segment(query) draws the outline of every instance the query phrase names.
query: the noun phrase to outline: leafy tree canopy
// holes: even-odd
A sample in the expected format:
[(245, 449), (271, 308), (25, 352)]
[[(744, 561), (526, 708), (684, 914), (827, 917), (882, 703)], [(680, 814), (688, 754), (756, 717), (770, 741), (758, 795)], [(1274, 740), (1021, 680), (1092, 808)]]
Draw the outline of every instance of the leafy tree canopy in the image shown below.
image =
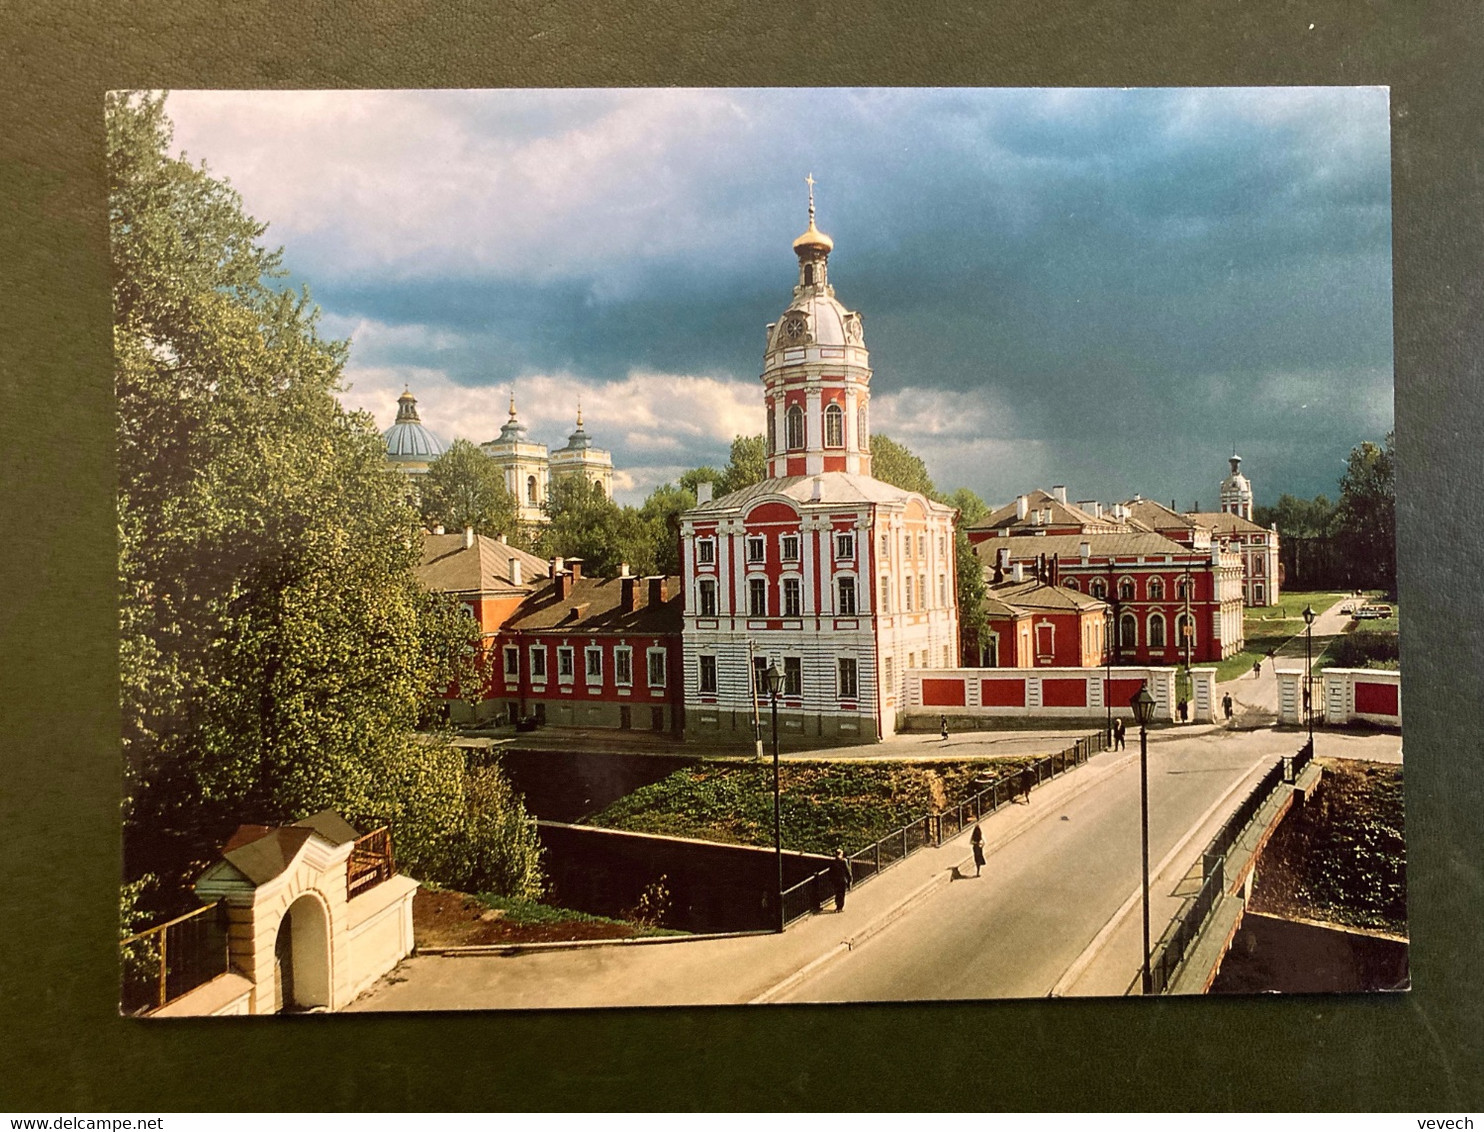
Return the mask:
[(1380, 446), (1368, 440), (1353, 448), (1340, 483), (1340, 497), (1334, 520), (1334, 532), (1344, 555), (1360, 576), (1371, 584), (1394, 589), (1396, 581), (1395, 449), (1393, 433), (1388, 433)]
[(461, 753), (414, 736), (415, 721), (449, 685), (469, 675), (478, 635), (454, 603), (419, 586), (420, 522), (402, 478), (386, 470), (381, 438), (370, 416), (345, 412), (337, 399), (346, 345), (320, 339), (309, 295), (279, 288), (280, 256), (259, 244), (266, 227), (245, 214), (236, 192), (201, 168), (174, 157), (163, 96), (118, 93), (106, 105), (120, 475), (118, 504), (122, 724), (126, 760), (125, 879), (159, 878), (153, 892), (131, 897), (136, 906), (163, 912), (190, 898), (186, 886), (239, 822), (279, 823), (332, 807), (363, 828), (392, 822), (400, 857), (414, 870), (454, 860), (447, 841), (464, 833), (465, 787)]
[(1281, 494), (1275, 506), (1254, 506), (1253, 518), (1256, 523), (1265, 527), (1277, 524), (1280, 535), (1291, 537), (1324, 537), (1331, 533), (1335, 516), (1335, 506), (1323, 493), (1310, 500), (1304, 500), (1287, 493)]
[(903, 445), (892, 440), (884, 434), (878, 433), (870, 437), (871, 474), (877, 479), (908, 491), (916, 492), (933, 499), (940, 498), (924, 462)]
[(517, 503), (505, 486), (501, 469), (469, 440), (457, 439), (431, 464), (419, 483), (420, 509), (423, 521), (429, 527), (440, 525), (451, 531), (472, 527), (477, 533), (489, 536), (510, 535), (515, 532)]

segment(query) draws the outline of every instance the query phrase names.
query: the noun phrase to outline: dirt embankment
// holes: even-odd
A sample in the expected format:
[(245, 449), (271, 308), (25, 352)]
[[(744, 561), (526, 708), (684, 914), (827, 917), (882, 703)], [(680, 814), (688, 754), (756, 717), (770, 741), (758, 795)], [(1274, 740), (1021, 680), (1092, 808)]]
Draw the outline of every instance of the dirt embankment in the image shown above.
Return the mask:
[(501, 910), (490, 908), (472, 896), (457, 892), (423, 888), (415, 894), (413, 904), (414, 939), (418, 948), (430, 948), (490, 944), (508, 944), (627, 938), (645, 933), (638, 925), (599, 920), (578, 919), (531, 923), (512, 918)]

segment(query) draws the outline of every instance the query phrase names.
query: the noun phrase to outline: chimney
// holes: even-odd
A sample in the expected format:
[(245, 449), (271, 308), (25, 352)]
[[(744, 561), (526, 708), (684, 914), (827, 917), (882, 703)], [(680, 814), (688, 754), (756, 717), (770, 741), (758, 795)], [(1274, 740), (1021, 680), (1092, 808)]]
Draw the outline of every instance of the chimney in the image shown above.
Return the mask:
[(1090, 541), (1083, 541), (1079, 543), (1079, 551), (1081, 560), (1083, 564), (1087, 563), (1090, 557)]
[(571, 591), (570, 580), (570, 576), (564, 571), (559, 571), (554, 574), (555, 592), (557, 600), (565, 600), (568, 595)]
[(620, 577), (626, 577), (630, 576), (630, 567), (628, 562), (621, 562)]
[(820, 502), (822, 499), (822, 479), (818, 476), (813, 477), (811, 492), (811, 502)]
[(463, 544), (465, 549), (469, 549), (473, 547), (475, 542), (475, 534), (473, 526), (465, 526), (463, 532)]
[(1052, 495), (1058, 502), (1064, 505), (1067, 503), (1067, 493), (1065, 485), (1054, 485), (1052, 489)]
[(432, 534), (437, 535), (442, 535), (446, 533), (443, 524), (439, 524), (434, 526)]
[(628, 574), (625, 563), (625, 572), (620, 576), (621, 592), (620, 609), (622, 613), (630, 613), (634, 612), (636, 601), (636, 590), (639, 579)]
[(573, 583), (581, 579), (581, 572), (583, 561), (581, 558), (574, 557), (566, 560), (566, 564), (571, 576)]
[(698, 506), (710, 503), (713, 499), (713, 490), (714, 486), (712, 482), (707, 481), (696, 484), (696, 497)]
[(1176, 505), (1176, 500), (1172, 498), (1170, 505), (1170, 509), (1172, 512), (1177, 510)]
[(1051, 558), (1049, 576), (1049, 581), (1052, 586), (1059, 586), (1059, 554), (1053, 554)]
[(666, 578), (662, 576), (654, 576), (647, 579), (648, 587), (648, 604), (652, 606), (662, 605), (667, 599), (667, 591)]
[(511, 583), (516, 586), (522, 585), (522, 564), (520, 559), (513, 557), (508, 560), (509, 576)]
[(505, 533), (501, 533), (498, 537), (498, 541), (503, 545), (508, 545), (508, 537)]
[(1011, 571), (1011, 577), (1013, 582), (1021, 584), (1024, 580), (1024, 567), (1022, 562), (1018, 560), (1012, 564)]
[(561, 573), (566, 569), (563, 556), (555, 556), (551, 561), (551, 568), (550, 572), (553, 577)]
[(1028, 498), (1024, 495), (1019, 495), (1016, 499), (1016, 519), (1023, 520), (1027, 517), (1028, 509)]

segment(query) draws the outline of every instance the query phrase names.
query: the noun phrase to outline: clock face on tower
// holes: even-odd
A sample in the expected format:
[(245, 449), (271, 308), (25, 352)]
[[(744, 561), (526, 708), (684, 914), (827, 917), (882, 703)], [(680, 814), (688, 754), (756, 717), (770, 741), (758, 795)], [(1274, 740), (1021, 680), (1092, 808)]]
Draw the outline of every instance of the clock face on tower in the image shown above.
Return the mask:
[(806, 338), (807, 324), (803, 314), (789, 314), (783, 321), (781, 329), (781, 338), (787, 342), (801, 342)]

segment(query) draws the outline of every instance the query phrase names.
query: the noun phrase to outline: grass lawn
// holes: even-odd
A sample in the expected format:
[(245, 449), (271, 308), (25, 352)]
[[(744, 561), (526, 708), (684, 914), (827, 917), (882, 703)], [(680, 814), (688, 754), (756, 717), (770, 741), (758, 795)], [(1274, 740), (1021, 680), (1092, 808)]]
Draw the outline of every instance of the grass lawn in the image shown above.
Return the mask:
[(1331, 641), (1315, 663), (1317, 670), (1331, 667), (1356, 668), (1398, 669), (1400, 665), (1398, 657), (1399, 603), (1387, 599), (1380, 591), (1372, 591), (1362, 600), (1366, 603), (1390, 605), (1393, 615), (1383, 619), (1355, 621), (1350, 632)]
[[(980, 774), (1007, 775), (1036, 760), (1036, 755), (998, 759), (913, 762), (788, 761), (780, 766), (781, 819), (785, 847), (828, 854), (838, 847), (853, 853), (910, 822), (972, 795), (971, 780)], [(773, 838), (773, 784), (771, 760), (759, 762), (710, 762), (677, 772), (620, 799), (589, 819), (592, 825), (737, 844), (771, 846)]]
[(414, 895), (414, 933), (418, 946), (425, 948), (485, 944), (533, 943), (685, 934), (634, 922), (594, 915), (571, 909), (484, 893), (475, 896), (425, 885)]
[(1268, 650), (1276, 651), (1294, 637), (1302, 634), (1305, 628), (1302, 612), (1307, 605), (1312, 605), (1317, 613), (1324, 612), (1344, 599), (1344, 594), (1324, 592), (1294, 592), (1281, 594), (1278, 603), (1272, 606), (1251, 608), (1244, 612), (1244, 649), (1217, 664), (1217, 682), (1225, 682), (1251, 671), (1254, 662), (1259, 659), (1266, 661)]

